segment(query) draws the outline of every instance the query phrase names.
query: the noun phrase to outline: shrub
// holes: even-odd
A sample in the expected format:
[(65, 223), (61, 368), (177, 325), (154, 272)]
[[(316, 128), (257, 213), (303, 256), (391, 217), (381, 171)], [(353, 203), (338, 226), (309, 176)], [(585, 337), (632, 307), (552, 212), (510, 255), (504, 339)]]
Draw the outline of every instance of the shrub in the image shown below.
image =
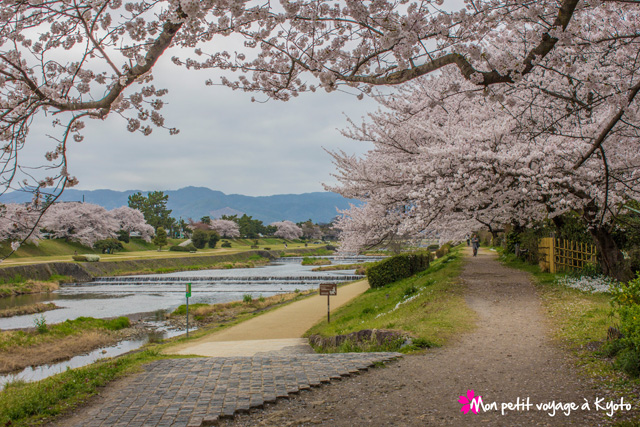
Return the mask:
[(46, 333), (48, 330), (48, 325), (47, 327), (46, 319), (44, 315), (40, 315), (40, 316), (34, 318), (34, 325), (38, 333)]
[(413, 253), (411, 254), (403, 254), (397, 255), (379, 262), (369, 267), (366, 272), (367, 278), (371, 287), (376, 288), (381, 287), (399, 280), (413, 275), (428, 268), (431, 256), (427, 253)]
[(640, 247), (633, 247), (626, 250), (626, 252), (628, 259), (626, 260), (631, 270), (640, 274)]
[(262, 249), (267, 250), (271, 250), (271, 248), (269, 247), (265, 247)]
[(107, 329), (115, 331), (120, 330), (126, 328), (130, 326), (130, 320), (126, 317), (122, 316), (117, 318), (106, 321), (105, 327)]
[(326, 249), (330, 251), (335, 251), (337, 248), (335, 246), (331, 245), (326, 245)]
[(117, 234), (117, 240), (127, 243), (131, 242), (130, 241), (130, 234), (128, 231), (124, 230), (120, 230)]
[(220, 246), (224, 248), (231, 248), (231, 243), (227, 241), (226, 241), (222, 243), (221, 244)]
[(441, 258), (449, 253), (451, 248), (451, 244), (447, 243), (446, 243), (440, 247), (435, 251), (436, 255), (437, 258)]
[(203, 249), (207, 243), (208, 241), (208, 233), (203, 230), (194, 230), (193, 234), (191, 239), (194, 246), (198, 249)]
[(614, 311), (619, 315), (620, 323), (619, 331), (623, 337), (619, 339), (621, 352), (617, 355), (616, 366), (631, 375), (636, 376), (640, 375), (640, 275), (627, 283), (619, 283), (611, 288), (612, 297), (611, 302), (614, 307)]
[(615, 362), (615, 367), (624, 371), (632, 377), (636, 377), (640, 376), (640, 351), (632, 348), (624, 348), (618, 355)]
[(97, 262), (101, 259), (99, 255), (91, 254), (84, 254), (82, 255), (76, 255), (72, 256), (73, 260), (83, 262)]
[[(177, 316), (186, 315), (186, 304), (182, 304), (184, 305), (181, 305), (177, 308), (171, 313), (171, 316)], [(202, 307), (209, 307), (209, 304), (199, 303), (195, 303), (193, 304), (189, 304), (189, 308), (190, 314), (194, 312), (198, 309)]]
[(158, 246), (159, 250), (168, 243), (166, 230), (162, 227), (158, 227), (156, 231), (156, 235), (153, 237), (152, 241), (154, 245)]
[(209, 234), (209, 237), (208, 244), (211, 249), (215, 248), (217, 243), (220, 239), (220, 235), (216, 232), (215, 231), (211, 231)]
[(169, 250), (171, 251), (184, 252), (188, 252), (195, 251), (198, 249), (192, 244), (188, 244), (190, 245), (183, 246), (175, 245), (170, 247)]
[(122, 244), (119, 240), (115, 239), (103, 239), (105, 240), (100, 240), (95, 243), (93, 247), (97, 250), (101, 251), (103, 253), (113, 253), (118, 250), (125, 250)]
[(243, 302), (246, 303), (251, 303), (253, 300), (252, 295), (250, 294), (243, 294)]
[(508, 253), (515, 253), (515, 247), (521, 243), (520, 234), (514, 231), (511, 231), (506, 234), (505, 238), (506, 240), (505, 245), (505, 252)]
[(616, 307), (639, 305), (640, 303), (640, 276), (639, 276), (627, 283), (619, 283), (611, 289), (612, 299), (612, 304)]
[(253, 249), (259, 249), (259, 246), (255, 245), (251, 245), (250, 248)]

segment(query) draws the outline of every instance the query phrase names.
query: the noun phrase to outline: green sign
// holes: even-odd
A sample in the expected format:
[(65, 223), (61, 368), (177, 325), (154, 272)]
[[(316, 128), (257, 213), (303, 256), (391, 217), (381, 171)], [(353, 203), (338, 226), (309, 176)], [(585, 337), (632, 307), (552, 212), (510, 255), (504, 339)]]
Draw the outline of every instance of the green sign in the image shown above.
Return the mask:
[(191, 297), (191, 283), (187, 283), (186, 286), (186, 296), (187, 298)]

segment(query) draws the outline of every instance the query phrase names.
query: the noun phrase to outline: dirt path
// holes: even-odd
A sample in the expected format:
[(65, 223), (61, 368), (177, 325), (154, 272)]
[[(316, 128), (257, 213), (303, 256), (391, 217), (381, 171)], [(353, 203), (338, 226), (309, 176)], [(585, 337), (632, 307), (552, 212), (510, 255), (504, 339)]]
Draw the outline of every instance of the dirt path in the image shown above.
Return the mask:
[[(227, 355), (219, 352), (219, 347), (215, 343), (235, 341), (298, 339), (314, 325), (327, 316), (327, 297), (316, 295), (280, 308), (221, 331), (196, 340), (174, 347), (167, 351), (168, 354), (194, 354), (206, 356), (218, 356)], [(367, 290), (369, 286), (366, 280), (338, 287), (337, 296), (331, 296), (330, 305), (332, 310), (336, 309)]]
[[(581, 382), (570, 362), (570, 357), (551, 342), (539, 299), (526, 273), (506, 268), (497, 262), (493, 253), (482, 250), (477, 258), (470, 258), (461, 277), (468, 288), (467, 304), (479, 314), (478, 328), (451, 345), (419, 355), (409, 356), (385, 368), (374, 370), (366, 374), (304, 393), (292, 398), (222, 423), (223, 426), (288, 425), (305, 425), (318, 424), (335, 426), (372, 425), (412, 425), (455, 426), (478, 425), (488, 426), (607, 425), (607, 420), (592, 407), (590, 411), (574, 411), (567, 417), (559, 411), (552, 417), (534, 406), (538, 403), (555, 402), (583, 404), (585, 397), (593, 407), (594, 393), (586, 382)], [(496, 401), (498, 411), (462, 414), (458, 398), (473, 389), (476, 396), (481, 395), (485, 405)], [(528, 397), (532, 406), (527, 412), (524, 407), (501, 414), (502, 403), (516, 402), (518, 398), (525, 402)]]

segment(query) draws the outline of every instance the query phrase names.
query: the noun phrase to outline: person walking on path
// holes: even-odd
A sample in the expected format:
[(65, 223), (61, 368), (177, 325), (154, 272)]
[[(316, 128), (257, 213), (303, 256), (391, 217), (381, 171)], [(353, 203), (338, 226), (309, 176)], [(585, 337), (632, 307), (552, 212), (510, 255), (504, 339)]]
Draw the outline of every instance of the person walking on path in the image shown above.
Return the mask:
[(473, 255), (474, 257), (477, 256), (477, 252), (479, 247), (480, 247), (480, 242), (478, 236), (475, 234), (474, 234), (471, 240), (472, 245), (473, 249)]

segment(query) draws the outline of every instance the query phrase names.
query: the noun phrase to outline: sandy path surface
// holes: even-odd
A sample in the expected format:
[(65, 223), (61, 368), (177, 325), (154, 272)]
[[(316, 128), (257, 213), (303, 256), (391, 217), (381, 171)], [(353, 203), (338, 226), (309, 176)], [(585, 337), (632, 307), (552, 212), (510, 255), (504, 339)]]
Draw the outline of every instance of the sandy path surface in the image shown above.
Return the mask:
[[(594, 392), (585, 381), (581, 381), (571, 363), (570, 356), (551, 342), (539, 298), (526, 273), (506, 268), (497, 262), (493, 253), (482, 250), (477, 258), (470, 257), (461, 278), (468, 288), (466, 303), (479, 314), (478, 328), (446, 347), (428, 351), (422, 355), (407, 356), (387, 367), (301, 394), (290, 399), (221, 423), (225, 426), (251, 426), (262, 425), (277, 426), (318, 424), (332, 426), (374, 425), (397, 426), (456, 426), (479, 425), (487, 426), (608, 425), (607, 419), (602, 412), (578, 410), (566, 416), (559, 411), (553, 416), (536, 408), (535, 404), (555, 401), (565, 403), (574, 402), (580, 405), (587, 399), (593, 404)], [(457, 399), (468, 390), (475, 390), (475, 396), (481, 395), (485, 406), (495, 401), (498, 410), (463, 414)], [(519, 399), (532, 405), (527, 411), (523, 405), (501, 414), (502, 404), (516, 403)]]
[[(218, 343), (238, 341), (251, 341), (256, 340), (254, 347), (263, 342), (265, 347), (257, 351), (273, 351), (266, 340), (284, 340), (283, 345), (296, 345), (286, 342), (286, 339), (299, 339), (309, 328), (327, 317), (327, 297), (316, 295), (277, 309), (205, 337), (174, 347), (167, 351), (168, 354), (194, 354), (206, 356), (228, 356), (220, 352), (225, 349), (218, 345)], [(332, 311), (338, 308), (370, 288), (366, 279), (354, 283), (338, 287), (337, 296), (330, 296), (330, 306)]]

